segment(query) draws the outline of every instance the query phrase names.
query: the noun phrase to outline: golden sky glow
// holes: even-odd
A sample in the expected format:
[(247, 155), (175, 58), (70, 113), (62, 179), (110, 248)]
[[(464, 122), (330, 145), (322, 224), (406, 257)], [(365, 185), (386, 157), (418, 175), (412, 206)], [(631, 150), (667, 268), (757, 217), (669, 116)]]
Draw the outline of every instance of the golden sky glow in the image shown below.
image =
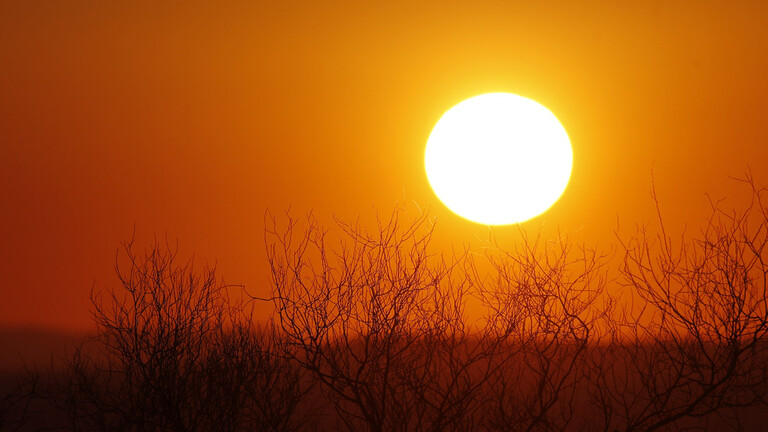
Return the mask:
[[(431, 189), (424, 170), (424, 146), (439, 117), (458, 102), (484, 93), (509, 92), (537, 101), (555, 113), (572, 141), (574, 164), (567, 191), (545, 214), (524, 224), (533, 231), (572, 233), (580, 240), (598, 243), (612, 242), (618, 224), (646, 223), (654, 214), (650, 194), (652, 172), (668, 223), (681, 227), (707, 214), (706, 193), (735, 200), (738, 186), (727, 177), (742, 174), (749, 164), (757, 180), (768, 184), (768, 79), (768, 3), (753, 1), (618, 2), (614, 1), (484, 2), (184, 2), (100, 2), (94, 1), (0, 1), (0, 293), (0, 324), (90, 328), (88, 291), (113, 283), (114, 251), (136, 231), (137, 239), (178, 238), (182, 249), (216, 265), (227, 281), (261, 289), (267, 282), (262, 232), (264, 211), (286, 209), (348, 220), (389, 212), (397, 202), (415, 203), (438, 219), (437, 246), (460, 244), (489, 236), (486, 226), (470, 223), (442, 206)], [(501, 239), (514, 231), (509, 226), (495, 231)]]

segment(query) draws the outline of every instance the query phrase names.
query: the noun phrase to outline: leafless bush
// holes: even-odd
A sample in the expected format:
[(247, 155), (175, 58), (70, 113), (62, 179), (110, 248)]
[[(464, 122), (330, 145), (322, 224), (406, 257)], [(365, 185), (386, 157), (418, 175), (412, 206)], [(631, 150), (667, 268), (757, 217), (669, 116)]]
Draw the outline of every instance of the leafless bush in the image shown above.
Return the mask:
[(538, 238), (532, 241), (522, 232), (522, 244), (512, 251), (498, 249), (489, 257), (494, 269), (491, 280), (481, 285), (480, 296), (487, 311), (487, 326), (501, 342), (491, 359), (497, 366), (487, 386), (483, 415), (487, 428), (494, 430), (530, 430), (561, 431), (567, 428), (575, 416), (574, 399), (580, 386), (591, 372), (586, 366), (586, 356), (595, 337), (596, 322), (610, 310), (610, 302), (604, 303), (605, 274), (603, 270), (604, 259), (594, 251), (583, 247), (575, 250), (573, 244), (565, 239), (546, 243)]
[(684, 235), (676, 243), (670, 238), (660, 215), (658, 233), (640, 227), (633, 237), (624, 242), (624, 258), (621, 270), (626, 286), (639, 296), (639, 313), (628, 311), (621, 319), (622, 335), (605, 348), (593, 396), (603, 413), (604, 428), (631, 431), (645, 431), (679, 429), (693, 425), (704, 427), (714, 419), (737, 430), (742, 428), (732, 409), (754, 406), (762, 401), (768, 388), (766, 379), (768, 330), (768, 306), (767, 291), (768, 261), (764, 255), (768, 241), (768, 208), (765, 202), (766, 190), (757, 188), (750, 177), (746, 181), (753, 193), (751, 203), (742, 211), (725, 212), (715, 204), (703, 230), (693, 240)]
[(470, 264), (463, 255), (449, 262), (427, 252), (432, 230), (425, 215), (402, 227), (396, 213), (389, 221), (380, 224), (374, 233), (366, 233), (361, 227), (338, 223), (344, 238), (336, 248), (328, 245), (325, 232), (311, 216), (304, 231), (300, 231), (296, 220), (289, 218), (285, 228), (279, 230), (275, 218), (268, 217), (267, 239), (277, 321), (282, 336), (294, 350), (293, 358), (317, 377), (336, 411), (341, 425), (350, 430), (461, 430), (469, 429), (478, 405), (477, 391), (488, 375), (479, 369), (488, 355), (483, 338), (477, 338), (465, 319), (464, 304), (472, 283), (463, 267)]
[(58, 388), (57, 403), (66, 413), (72, 429), (115, 430), (290, 430), (296, 428), (295, 409), (304, 393), (298, 370), (286, 360), (274, 355), (272, 333), (257, 331), (242, 303), (232, 302), (227, 298), (226, 286), (217, 281), (213, 269), (196, 270), (192, 262), (177, 263), (175, 249), (156, 245), (144, 255), (135, 254), (132, 244), (128, 242), (124, 249), (123, 261), (116, 266), (121, 288), (92, 296), (98, 333), (94, 340), (80, 348), (68, 360), (67, 374)]
[[(568, 242), (549, 245), (526, 241), (521, 249), (492, 256), (493, 276), (483, 276), (467, 252), (449, 260), (428, 252), (432, 228), (423, 214), (408, 225), (400, 225), (397, 213), (371, 235), (357, 226), (339, 224), (344, 237), (336, 248), (329, 246), (326, 233), (311, 216), (302, 231), (290, 216), (285, 227), (278, 228), (275, 218), (268, 218), (268, 253), (272, 274), (276, 319), (284, 337), (296, 350), (296, 360), (320, 379), (347, 429), (394, 430), (466, 430), (480, 427), (501, 430), (561, 430), (574, 415), (570, 406), (577, 384), (584, 379), (583, 357), (597, 316), (590, 311), (605, 284), (600, 257), (588, 249), (573, 255)], [(470, 321), (465, 310), (466, 301), (472, 296), (480, 297), (486, 310), (484, 320)]]

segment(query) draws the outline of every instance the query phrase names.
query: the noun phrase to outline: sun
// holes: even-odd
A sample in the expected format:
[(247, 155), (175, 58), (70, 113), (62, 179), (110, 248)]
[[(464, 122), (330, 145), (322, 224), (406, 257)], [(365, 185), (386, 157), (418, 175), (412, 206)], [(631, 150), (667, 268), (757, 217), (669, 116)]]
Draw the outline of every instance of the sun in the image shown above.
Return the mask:
[(475, 222), (490, 225), (503, 225), (523, 222), (544, 212), (556, 202), (565, 190), (571, 176), (573, 155), (569, 137), (557, 118), (546, 108), (535, 101), (509, 93), (489, 93), (470, 98), (454, 106), (441, 117), (430, 134), (425, 151), (425, 166), (428, 180), (439, 199), (450, 209), (458, 215)]

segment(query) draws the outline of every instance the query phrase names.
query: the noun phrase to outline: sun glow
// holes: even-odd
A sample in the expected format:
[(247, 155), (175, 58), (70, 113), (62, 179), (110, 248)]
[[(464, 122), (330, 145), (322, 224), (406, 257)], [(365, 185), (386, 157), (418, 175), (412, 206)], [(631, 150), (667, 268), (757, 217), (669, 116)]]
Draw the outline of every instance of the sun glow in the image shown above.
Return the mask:
[(568, 135), (558, 120), (547, 108), (532, 100), (509, 93), (489, 93), (470, 98), (454, 106), (442, 116), (430, 134), (425, 151), (425, 166), (429, 182), (439, 199), (455, 213), (474, 222), (492, 225), (502, 225), (522, 222), (543, 213), (557, 201), (564, 191), (571, 175), (573, 155)]

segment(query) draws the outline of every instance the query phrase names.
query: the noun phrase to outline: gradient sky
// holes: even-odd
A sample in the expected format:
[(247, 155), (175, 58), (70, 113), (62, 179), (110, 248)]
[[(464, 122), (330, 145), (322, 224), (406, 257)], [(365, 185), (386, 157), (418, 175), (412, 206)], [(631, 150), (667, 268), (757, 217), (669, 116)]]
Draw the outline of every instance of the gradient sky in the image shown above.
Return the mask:
[[(0, 325), (90, 329), (88, 292), (114, 283), (115, 251), (134, 231), (142, 242), (157, 235), (179, 240), (182, 250), (217, 266), (222, 278), (264, 294), (267, 280), (263, 236), (265, 209), (279, 212), (290, 205), (296, 215), (312, 210), (323, 219), (335, 215), (344, 220), (387, 213), (402, 200), (429, 208), (438, 222), (437, 245), (466, 244), (488, 236), (488, 228), (454, 216), (432, 194), (423, 169), (423, 151), (429, 132), (444, 111), (468, 97), (487, 92), (508, 91), (542, 102), (559, 118), (571, 137), (575, 163), (571, 181), (562, 199), (545, 214), (524, 224), (525, 229), (564, 232), (589, 243), (610, 244), (620, 219), (622, 226), (650, 221), (654, 212), (650, 196), (652, 172), (665, 215), (672, 225), (694, 224), (707, 214), (706, 193), (738, 203), (739, 188), (728, 176), (743, 174), (749, 166), (758, 182), (768, 185), (768, 1), (589, 2), (563, 1), (447, 2), (346, 2), (250, 1), (226, 2), (0, 1)], [(500, 228), (496, 232), (502, 238), (515, 228)]]

